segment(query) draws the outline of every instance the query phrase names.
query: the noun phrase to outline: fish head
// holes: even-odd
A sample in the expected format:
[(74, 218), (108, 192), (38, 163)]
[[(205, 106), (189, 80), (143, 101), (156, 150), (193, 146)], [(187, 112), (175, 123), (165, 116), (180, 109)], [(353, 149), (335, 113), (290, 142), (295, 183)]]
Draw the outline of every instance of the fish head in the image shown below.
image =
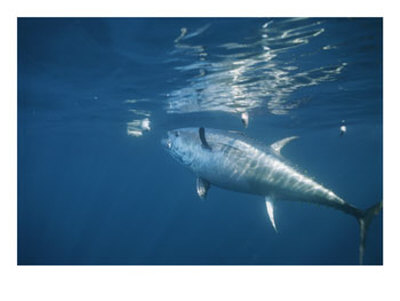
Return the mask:
[(167, 132), (167, 137), (161, 140), (161, 143), (170, 155), (174, 158), (179, 162), (185, 165), (190, 165), (194, 161), (196, 157), (202, 150), (200, 138), (199, 139), (198, 129), (194, 128), (183, 128), (179, 129), (175, 129)]

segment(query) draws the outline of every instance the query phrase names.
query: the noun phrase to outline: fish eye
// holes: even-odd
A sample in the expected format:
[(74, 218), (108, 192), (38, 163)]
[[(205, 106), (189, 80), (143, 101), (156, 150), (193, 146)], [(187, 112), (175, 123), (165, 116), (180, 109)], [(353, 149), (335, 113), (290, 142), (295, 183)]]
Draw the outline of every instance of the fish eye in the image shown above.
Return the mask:
[(179, 136), (179, 132), (177, 131), (174, 132), (175, 137), (178, 137)]

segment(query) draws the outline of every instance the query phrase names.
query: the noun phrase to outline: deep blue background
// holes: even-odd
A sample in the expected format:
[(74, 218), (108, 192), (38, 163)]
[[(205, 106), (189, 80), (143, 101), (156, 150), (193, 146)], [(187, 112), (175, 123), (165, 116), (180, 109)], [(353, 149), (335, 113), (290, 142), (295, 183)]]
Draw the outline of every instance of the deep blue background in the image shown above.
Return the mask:
[[(307, 99), (281, 116), (266, 110), (269, 99), (258, 85), (254, 90), (263, 103), (250, 111), (250, 126), (244, 130), (237, 114), (216, 110), (178, 114), (168, 113), (170, 99), (181, 101), (176, 92), (194, 84), (198, 70), (181, 71), (180, 67), (200, 63), (208, 75), (216, 75), (200, 82), (205, 89), (213, 85), (230, 87), (234, 83), (217, 81), (222, 74), (212, 68), (227, 55), (220, 46), (227, 43), (249, 44), (253, 52), (261, 48), (259, 41), (261, 26), (272, 19), (147, 19), (51, 19), (19, 18), (18, 23), (18, 264), (358, 264), (359, 227), (354, 218), (332, 209), (308, 204), (279, 202), (275, 210), (279, 233), (275, 234), (266, 217), (263, 198), (212, 188), (206, 201), (200, 201), (195, 192), (195, 177), (163, 151), (159, 141), (168, 129), (189, 126), (201, 126), (239, 130), (268, 144), (288, 136), (297, 135), (302, 137), (283, 149), (284, 156), (297, 164), (344, 199), (360, 208), (366, 208), (382, 199), (382, 19), (317, 19), (324, 31), (300, 46), (280, 51), (276, 64), (296, 64), (298, 72), (346, 63), (341, 72), (326, 80), (290, 91), (282, 98), (289, 99)], [(366, 264), (382, 264), (382, 213), (372, 223), (368, 233), (365, 260)], [(138, 117), (130, 109), (151, 112), (151, 130), (138, 137), (127, 135), (127, 123)], [(184, 26), (193, 36), (185, 40), (192, 45), (201, 45), (208, 54), (204, 61), (194, 48), (178, 48), (176, 40)], [(256, 82), (257, 64), (249, 67), (248, 83)], [(280, 20), (273, 20), (278, 33), (291, 26)], [(345, 136), (338, 135), (343, 118), (348, 128)], [(146, 99), (138, 104), (125, 102), (130, 99)], [(277, 93), (282, 87), (278, 86), (270, 93)], [(260, 81), (269, 86), (271, 81)]]

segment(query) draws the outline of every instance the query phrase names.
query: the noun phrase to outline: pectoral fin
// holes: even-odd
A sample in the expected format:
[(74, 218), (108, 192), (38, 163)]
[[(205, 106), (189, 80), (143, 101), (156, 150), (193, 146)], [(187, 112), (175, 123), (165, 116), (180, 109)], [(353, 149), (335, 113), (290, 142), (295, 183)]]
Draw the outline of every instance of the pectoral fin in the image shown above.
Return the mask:
[(205, 131), (204, 127), (200, 127), (199, 130), (199, 135), (202, 145), (205, 149), (211, 150), (211, 148), (208, 143), (205, 136)]
[(298, 138), (298, 136), (291, 136), (293, 137), (288, 137), (278, 141), (272, 144), (271, 147), (273, 149), (278, 153), (280, 154), (281, 149), (288, 143), (293, 140)]
[(278, 232), (277, 229), (274, 217), (274, 206), (273, 199), (269, 197), (265, 197), (265, 202), (268, 215), (270, 221), (275, 231)]
[(205, 199), (207, 195), (207, 193), (210, 187), (210, 183), (207, 181), (199, 177), (198, 179), (197, 177), (196, 185), (197, 193), (201, 199)]

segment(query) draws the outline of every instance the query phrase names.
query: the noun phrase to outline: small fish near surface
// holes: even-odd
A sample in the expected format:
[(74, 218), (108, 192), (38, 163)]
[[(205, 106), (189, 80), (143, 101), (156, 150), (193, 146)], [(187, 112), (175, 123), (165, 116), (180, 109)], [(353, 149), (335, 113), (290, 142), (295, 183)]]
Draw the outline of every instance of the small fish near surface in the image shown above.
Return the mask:
[(329, 189), (302, 173), (281, 155), (282, 148), (290, 142), (299, 137), (294, 136), (283, 139), (268, 146), (262, 144), (238, 132), (201, 128), (185, 128), (168, 131), (168, 137), (162, 140), (162, 143), (170, 154), (179, 162), (194, 172), (197, 177), (197, 192), (200, 198), (205, 198), (209, 188), (213, 185), (229, 190), (263, 196), (265, 199), (266, 211), (273, 227), (277, 231), (274, 213), (274, 206), (277, 200), (298, 201), (323, 205), (337, 209), (356, 218), (360, 227), (359, 264), (363, 263), (366, 233), (373, 217), (381, 211), (382, 207), (381, 201), (365, 210), (361, 210), (346, 202)]

